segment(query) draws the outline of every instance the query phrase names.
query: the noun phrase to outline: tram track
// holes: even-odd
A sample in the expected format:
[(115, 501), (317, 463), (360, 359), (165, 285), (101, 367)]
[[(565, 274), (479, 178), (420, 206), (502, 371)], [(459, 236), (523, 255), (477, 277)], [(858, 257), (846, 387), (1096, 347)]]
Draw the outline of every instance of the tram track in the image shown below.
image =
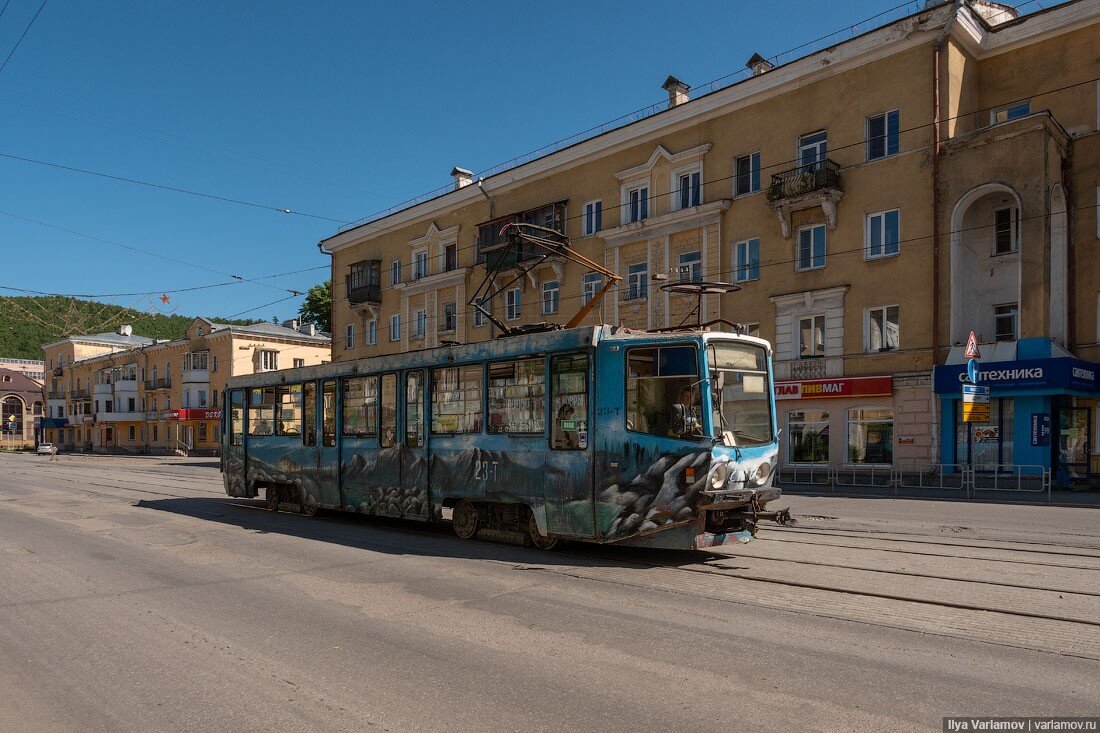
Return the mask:
[[(884, 542), (905, 543), (910, 543), (948, 547), (961, 547), (977, 549), (1000, 550), (1006, 550), (1038, 554), (1093, 558), (1100, 560), (1100, 549), (1091, 546), (1071, 545), (1058, 545), (1054, 543), (1040, 543), (1028, 541), (1022, 541), (1018, 543), (1006, 540), (984, 540), (988, 542), (994, 542), (1013, 546), (1009, 547), (1002, 547), (956, 542), (932, 541), (935, 535), (928, 535), (929, 541), (888, 537), (872, 537), (855, 535), (860, 539)], [(824, 536), (841, 537), (847, 539), (854, 537), (849, 530), (831, 531), (793, 528), (785, 527), (780, 529), (772, 529), (768, 531), (783, 534), (806, 534), (814, 536)], [(1044, 550), (1036, 550), (1019, 547), (1019, 545), (1030, 545), (1064, 547), (1075, 549), (1098, 550), (1097, 554), (1065, 552), (1055, 552)]]

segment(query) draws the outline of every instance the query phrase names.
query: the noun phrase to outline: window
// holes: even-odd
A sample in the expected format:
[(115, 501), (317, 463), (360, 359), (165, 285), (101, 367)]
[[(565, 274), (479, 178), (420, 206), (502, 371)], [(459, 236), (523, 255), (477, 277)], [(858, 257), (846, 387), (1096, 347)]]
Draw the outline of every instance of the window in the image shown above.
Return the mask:
[(377, 342), (377, 324), (376, 320), (372, 320), (367, 323), (367, 345), (375, 345)]
[[(136, 426), (130, 425), (128, 428), (128, 441), (136, 441)], [(204, 426), (206, 423), (201, 423), (200, 425)]]
[(1018, 250), (1019, 238), (1019, 223), (1018, 210), (1014, 207), (994, 210), (994, 246), (993, 251), (994, 255), (1008, 254)]
[[(127, 403), (128, 410), (127, 411), (132, 413), (136, 411), (136, 398), (128, 398)], [(202, 401), (199, 406), (205, 406), (205, 391), (200, 390), (199, 394)]]
[[(244, 392), (241, 390), (233, 390), (230, 394), (230, 401), (229, 412), (231, 431), (231, 445), (237, 446), (242, 445), (243, 441), (244, 426)], [(155, 443), (158, 439), (157, 428), (157, 424), (152, 425), (152, 439)]]
[(628, 223), (637, 222), (648, 218), (648, 185), (630, 189), (628, 195)]
[(529, 434), (543, 433), (545, 429), (545, 363), (542, 358), (493, 363), (488, 368), (489, 401), (488, 408), (488, 429), (490, 433)]
[(629, 350), (627, 355), (626, 428), (632, 431), (675, 438), (696, 439), (702, 436), (702, 415), (700, 406), (699, 371), (696, 350), (691, 345), (638, 348)]
[(326, 447), (332, 447), (336, 445), (336, 380), (325, 380), (322, 384), (322, 399), (321, 403), (322, 413), (322, 445)]
[(365, 437), (378, 435), (378, 376), (345, 379), (342, 384), (343, 396), (343, 435), (351, 437)]
[(866, 127), (866, 160), (871, 161), (895, 155), (899, 152), (899, 135), (900, 113), (897, 109), (886, 113), (867, 118)]
[(761, 182), (760, 173), (760, 152), (756, 152), (736, 158), (734, 164), (734, 195), (738, 196), (753, 193), (760, 191)]
[(401, 283), (401, 270), (402, 268), (400, 260), (394, 260), (391, 264), (391, 284), (395, 285)]
[(897, 209), (868, 215), (866, 219), (865, 244), (865, 258), (874, 259), (898, 254), (900, 243), (900, 213)]
[(747, 240), (734, 244), (734, 257), (735, 271), (734, 278), (735, 282), (743, 282), (759, 279), (759, 253), (760, 243), (758, 238)]
[(1018, 304), (1014, 303), (999, 305), (994, 307), (995, 332), (995, 341), (1009, 341), (1017, 339), (1018, 327)]
[(346, 325), (345, 336), (345, 349), (350, 349), (354, 347), (355, 343), (355, 329), (354, 324), (350, 323)]
[(398, 313), (390, 317), (390, 341), (399, 341), (401, 337), (400, 316)]
[[(476, 327), (482, 327), (486, 324), (488, 320), (486, 315), (483, 311), (476, 307), (473, 307), (473, 325)], [(477, 301), (484, 307), (486, 307), (484, 299)]]
[(647, 297), (648, 275), (648, 267), (647, 263), (639, 263), (628, 266), (627, 290), (627, 294), (624, 300), (630, 300), (643, 299)]
[(456, 270), (458, 266), (457, 259), (457, 243), (451, 243), (445, 244), (443, 259), (444, 271), (448, 272)]
[(452, 332), (456, 330), (457, 326), (457, 304), (453, 302), (443, 304), (443, 312), (440, 326), (440, 330), (444, 332)]
[(586, 273), (583, 278), (582, 301), (582, 305), (588, 304), (594, 299), (602, 284), (602, 276), (598, 273)]
[(991, 116), (991, 124), (995, 124), (1015, 119), (1026, 116), (1030, 114), (1030, 100), (1027, 101), (1017, 102), (1000, 107), (992, 111)]
[(675, 180), (676, 185), (678, 209), (685, 209), (700, 205), (701, 201), (701, 170), (683, 172), (677, 175)]
[(799, 319), (799, 347), (798, 358), (810, 358), (823, 357), (825, 353), (825, 317), (820, 315)]
[(415, 319), (412, 337), (416, 338), (420, 338), (424, 336), (426, 332), (426, 309), (418, 309), (415, 313)]
[(557, 280), (546, 282), (542, 284), (542, 307), (541, 314), (546, 315), (557, 313), (559, 308), (559, 284)]
[(825, 411), (804, 410), (788, 412), (788, 461), (792, 463), (827, 463), (829, 451), (829, 413)]
[(268, 388), (255, 388), (249, 390), (249, 408), (248, 415), (250, 436), (268, 436), (274, 434), (275, 405), (275, 390), (272, 386)]
[(482, 389), (483, 371), (480, 364), (432, 370), (432, 403), (431, 428), (433, 434), (455, 434), (480, 433), (482, 429), (483, 406), (482, 401)]
[(211, 372), (218, 372), (218, 356), (211, 356)]
[(700, 251), (681, 253), (678, 258), (678, 280), (681, 282), (698, 282), (702, 281), (703, 277)]
[[(278, 369), (278, 352), (270, 350), (259, 350), (259, 371), (273, 371)], [(166, 369), (166, 379), (170, 379), (170, 364)]]
[(551, 406), (553, 417), (551, 428), (551, 448), (557, 450), (582, 450), (588, 447), (587, 414), (588, 368), (588, 356), (584, 354), (553, 356), (551, 362), (551, 379), (552, 397)]
[(866, 329), (867, 335), (866, 350), (871, 353), (898, 350), (900, 342), (899, 307), (894, 305), (872, 308), (868, 310)]
[(741, 325), (741, 334), (743, 335), (760, 338), (760, 323), (745, 323)]
[(428, 254), (426, 250), (414, 252), (413, 259), (414, 267), (413, 276), (416, 281), (428, 276)]
[(305, 366), (305, 358), (293, 358), (293, 368), (301, 368)]
[(892, 410), (888, 408), (863, 408), (848, 410), (848, 462), (854, 464), (892, 464), (893, 424)]
[(394, 447), (396, 440), (397, 392), (396, 374), (384, 374), (381, 380), (381, 386), (379, 443), (382, 448)]
[(198, 440), (202, 442), (207, 442), (208, 438), (208, 431), (206, 422), (199, 422), (197, 428), (198, 426)]
[(304, 446), (317, 446), (317, 386), (315, 381), (303, 384), (303, 429), (302, 438)]
[(602, 229), (602, 201), (598, 200), (592, 202), (586, 203), (584, 207), (583, 232), (585, 236), (593, 235)]
[(198, 352), (191, 352), (184, 355), (183, 360), (183, 370), (207, 370), (209, 361), (209, 351), (200, 351)]
[(826, 229), (824, 224), (805, 228), (799, 230), (798, 235), (797, 270), (799, 271), (824, 268), (826, 263)]
[(301, 434), (302, 409), (302, 385), (297, 384), (276, 387), (275, 420), (276, 434), (283, 436), (290, 435), (297, 436)]
[(506, 320), (512, 321), (520, 319), (521, 313), (521, 290), (517, 288), (507, 291), (506, 296)]
[(826, 160), (827, 150), (827, 131), (820, 131), (799, 137), (798, 145), (798, 160), (802, 171), (816, 171), (821, 169)]

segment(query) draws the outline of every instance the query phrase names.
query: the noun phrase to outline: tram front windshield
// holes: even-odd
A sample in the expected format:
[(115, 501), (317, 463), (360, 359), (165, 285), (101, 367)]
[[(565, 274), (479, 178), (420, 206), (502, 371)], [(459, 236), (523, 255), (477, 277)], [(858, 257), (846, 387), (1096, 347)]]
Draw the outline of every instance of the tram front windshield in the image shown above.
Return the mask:
[(774, 440), (768, 389), (767, 356), (764, 348), (748, 343), (713, 341), (708, 344), (707, 357), (714, 392), (712, 426), (716, 433), (724, 437), (726, 443), (736, 446), (764, 445)]

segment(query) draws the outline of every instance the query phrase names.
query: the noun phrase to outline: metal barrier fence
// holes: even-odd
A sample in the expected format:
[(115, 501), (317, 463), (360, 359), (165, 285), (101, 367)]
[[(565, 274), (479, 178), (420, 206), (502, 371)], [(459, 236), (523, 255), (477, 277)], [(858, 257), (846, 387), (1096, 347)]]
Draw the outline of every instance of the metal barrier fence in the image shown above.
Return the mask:
[(809, 485), (832, 489), (854, 488), (891, 490), (897, 496), (901, 490), (917, 491), (930, 490), (959, 493), (964, 498), (975, 498), (979, 492), (1045, 493), (1049, 503), (1052, 489), (1051, 472), (1043, 466), (1036, 465), (958, 464), (942, 464), (914, 461), (897, 463), (889, 466), (852, 466), (834, 467), (821, 464), (781, 465), (778, 471), (778, 483)]

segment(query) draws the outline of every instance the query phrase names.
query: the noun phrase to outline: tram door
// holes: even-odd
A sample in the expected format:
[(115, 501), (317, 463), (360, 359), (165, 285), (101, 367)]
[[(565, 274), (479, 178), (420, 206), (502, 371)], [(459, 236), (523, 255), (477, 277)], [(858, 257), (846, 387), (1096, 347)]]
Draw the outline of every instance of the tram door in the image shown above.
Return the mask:
[(321, 493), (320, 499), (323, 506), (343, 507), (339, 482), (339, 448), (337, 440), (337, 387), (336, 380), (323, 380), (321, 385), (320, 414), (320, 430), (318, 471), (316, 477)]
[(401, 490), (399, 500), (401, 516), (428, 517), (428, 453), (426, 443), (425, 408), (425, 373), (422, 369), (404, 373), (403, 403), (402, 408), (404, 419), (404, 439), (401, 451)]

